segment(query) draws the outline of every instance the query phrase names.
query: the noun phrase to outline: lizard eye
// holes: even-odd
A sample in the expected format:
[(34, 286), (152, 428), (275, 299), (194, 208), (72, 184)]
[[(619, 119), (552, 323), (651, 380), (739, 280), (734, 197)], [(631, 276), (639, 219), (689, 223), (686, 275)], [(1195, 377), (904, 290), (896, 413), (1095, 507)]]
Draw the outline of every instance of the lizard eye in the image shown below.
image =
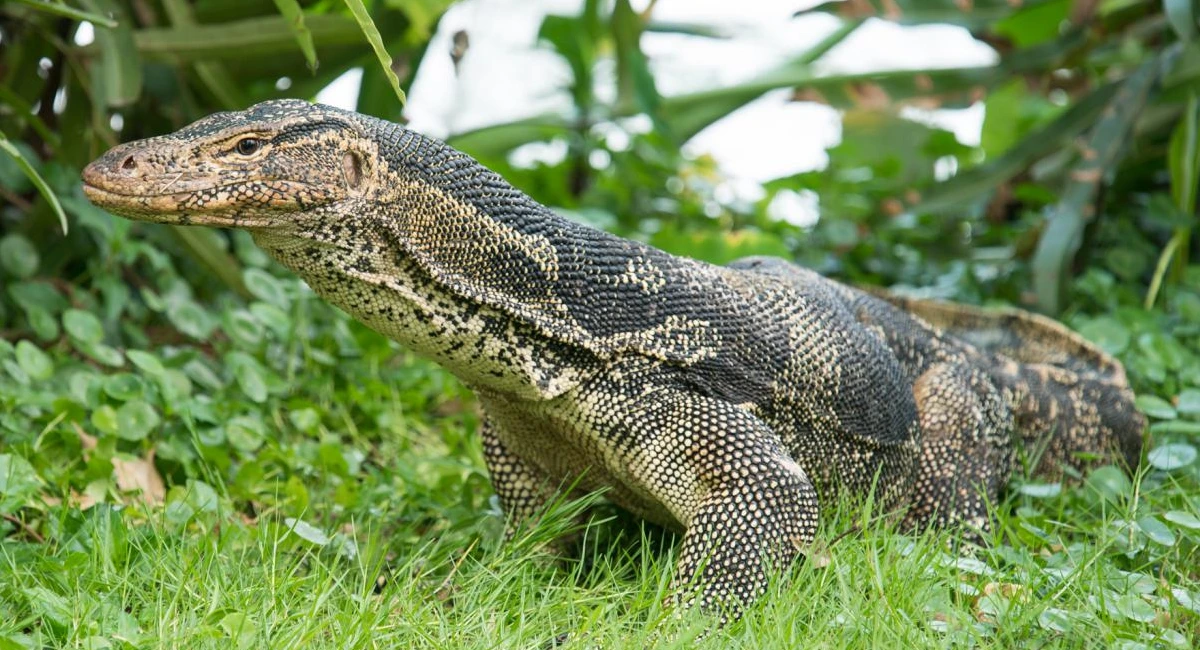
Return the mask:
[(235, 144), (235, 149), (238, 154), (245, 156), (249, 156), (254, 154), (260, 149), (262, 144), (260, 139), (252, 137), (248, 137), (240, 140)]

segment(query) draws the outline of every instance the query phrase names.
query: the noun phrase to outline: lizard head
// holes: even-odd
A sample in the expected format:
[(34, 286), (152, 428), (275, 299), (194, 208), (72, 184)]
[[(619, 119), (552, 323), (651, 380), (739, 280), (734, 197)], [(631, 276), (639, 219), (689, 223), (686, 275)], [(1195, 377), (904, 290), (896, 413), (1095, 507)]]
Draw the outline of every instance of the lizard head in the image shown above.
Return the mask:
[(213, 114), (171, 134), (118, 145), (87, 166), (82, 174), (84, 192), (91, 202), (111, 212), (131, 219), (164, 223), (249, 228), (271, 228), (293, 222), (297, 214), (362, 195), (372, 181), (377, 147), (376, 141), (363, 136), (357, 122), (344, 111), (298, 100), (262, 102), (244, 111)]

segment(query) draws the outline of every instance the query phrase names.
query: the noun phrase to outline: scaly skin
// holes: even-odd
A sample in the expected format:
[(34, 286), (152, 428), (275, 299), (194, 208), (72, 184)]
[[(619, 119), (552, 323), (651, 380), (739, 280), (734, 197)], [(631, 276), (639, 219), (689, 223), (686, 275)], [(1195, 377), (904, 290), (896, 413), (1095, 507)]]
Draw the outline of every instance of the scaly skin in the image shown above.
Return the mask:
[[(908, 526), (960, 524), (986, 529), (986, 508), (1012, 476), (1020, 450), (1040, 450), (1039, 473), (1055, 475), (1063, 466), (1112, 461), (1136, 464), (1144, 425), (1119, 364), (1060, 325), (1022, 312), (997, 316), (971, 309), (877, 295), (842, 285), (780, 260), (748, 259), (723, 268), (679, 257), (572, 222), (541, 206), (462, 153), (392, 123), (292, 99), (259, 104), (243, 112), (214, 114), (173, 134), (117, 146), (84, 170), (85, 191), (93, 203), (132, 220), (244, 228), (266, 252), (302, 277), (318, 294), (370, 327), (443, 365), (477, 393), (485, 411), (484, 455), (500, 500), (514, 521), (534, 516), (558, 486), (569, 482), (584, 491), (603, 487), (614, 502), (651, 520), (685, 531), (676, 580), (678, 601), (736, 612), (765, 589), (767, 566), (791, 561), (813, 540), (821, 508), (840, 493), (861, 498), (871, 492), (883, 510), (905, 510)], [(683, 587), (698, 577), (699, 593)]]

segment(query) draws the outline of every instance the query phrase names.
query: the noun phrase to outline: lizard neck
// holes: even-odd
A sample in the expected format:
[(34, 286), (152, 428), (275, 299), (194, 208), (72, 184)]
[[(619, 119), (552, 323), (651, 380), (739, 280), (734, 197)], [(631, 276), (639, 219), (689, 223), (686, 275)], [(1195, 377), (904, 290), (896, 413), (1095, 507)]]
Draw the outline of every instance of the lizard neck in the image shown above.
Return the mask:
[(287, 228), (258, 231), (254, 239), (270, 254), (306, 279), (316, 292), (376, 330), (435, 360), (471, 384), (501, 392), (553, 397), (577, 384), (579, 370), (628, 349), (659, 358), (689, 362), (716, 353), (706, 321), (688, 316), (704, 303), (697, 290), (712, 292), (710, 267), (567, 220), (536, 202), (463, 153), (390, 123), (360, 117), (379, 146), (377, 157), (368, 162), (372, 177), (358, 196), (298, 214)]
[[(454, 292), (435, 279), (410, 256), (364, 231), (351, 240), (281, 236), (273, 230), (252, 231), (256, 243), (278, 261), (299, 275), (315, 293), (368, 327), (441, 365), (468, 385), (519, 398), (537, 400), (554, 398), (573, 387), (588, 375), (596, 359), (581, 347), (557, 345), (512, 315)], [(340, 215), (332, 215), (327, 221), (338, 223)], [(363, 253), (370, 248), (380, 252), (376, 255)], [(328, 231), (319, 227), (310, 234)]]
[(541, 205), (468, 156), (442, 143), (390, 123), (363, 118), (387, 146), (381, 146), (374, 203), (367, 208), (376, 216), (373, 224), (394, 250), (401, 250), (446, 290), (479, 305), (490, 307), (538, 331), (542, 336), (604, 356), (625, 345), (629, 337), (648, 330), (679, 327), (668, 319), (698, 305), (686, 303), (704, 280), (709, 267), (566, 219)]

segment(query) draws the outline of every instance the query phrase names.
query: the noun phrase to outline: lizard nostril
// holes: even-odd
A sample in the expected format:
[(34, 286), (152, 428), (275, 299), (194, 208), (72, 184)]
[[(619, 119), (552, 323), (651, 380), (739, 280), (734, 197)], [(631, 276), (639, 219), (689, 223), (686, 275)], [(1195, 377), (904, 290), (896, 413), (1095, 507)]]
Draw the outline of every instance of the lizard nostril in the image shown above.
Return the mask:
[(126, 170), (133, 170), (138, 166), (133, 155), (129, 155), (121, 164), (121, 169)]

